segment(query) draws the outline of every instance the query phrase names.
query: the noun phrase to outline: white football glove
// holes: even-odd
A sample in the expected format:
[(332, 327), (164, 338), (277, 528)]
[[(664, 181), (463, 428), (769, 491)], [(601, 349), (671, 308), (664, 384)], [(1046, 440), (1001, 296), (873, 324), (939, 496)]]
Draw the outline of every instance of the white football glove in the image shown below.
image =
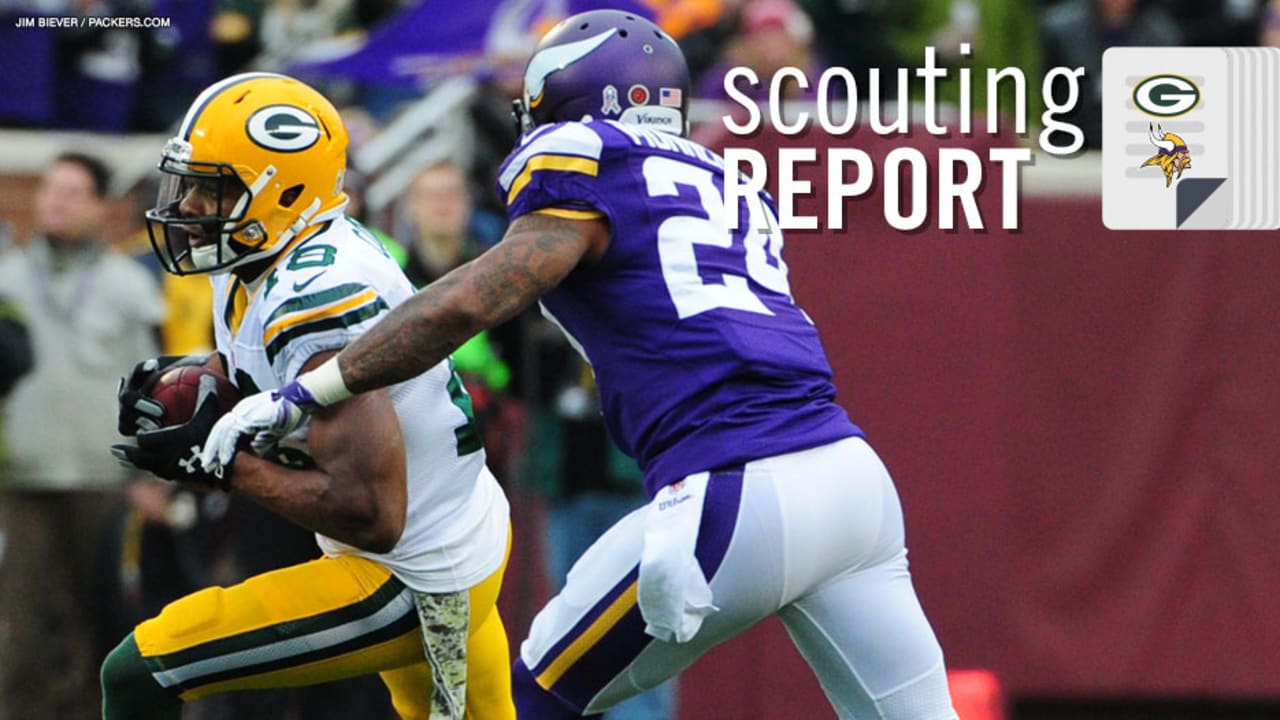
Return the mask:
[(295, 381), (278, 390), (258, 393), (243, 399), (229, 412), (220, 418), (210, 432), (201, 452), (200, 460), (206, 472), (213, 473), (231, 464), (241, 437), (246, 435), (252, 438), (251, 445), (255, 453), (260, 454), (272, 447), (302, 424), (315, 404), (306, 390)]

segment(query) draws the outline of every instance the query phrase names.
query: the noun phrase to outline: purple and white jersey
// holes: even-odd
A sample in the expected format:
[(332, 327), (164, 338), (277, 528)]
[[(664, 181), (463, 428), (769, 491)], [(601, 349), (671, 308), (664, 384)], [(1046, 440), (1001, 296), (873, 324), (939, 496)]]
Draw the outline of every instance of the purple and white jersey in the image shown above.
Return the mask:
[(613, 230), (609, 248), (598, 263), (583, 263), (542, 299), (543, 312), (560, 325), (594, 368), (608, 431), (620, 448), (640, 462), (649, 494), (692, 473), (742, 464), (754, 459), (802, 450), (861, 433), (835, 401), (832, 373), (814, 325), (791, 297), (773, 200), (763, 193), (739, 201), (737, 231), (726, 228), (722, 157), (684, 138), (609, 121), (545, 125), (528, 134), (500, 169), (499, 188), (512, 219), (536, 211), (572, 218), (606, 217)]

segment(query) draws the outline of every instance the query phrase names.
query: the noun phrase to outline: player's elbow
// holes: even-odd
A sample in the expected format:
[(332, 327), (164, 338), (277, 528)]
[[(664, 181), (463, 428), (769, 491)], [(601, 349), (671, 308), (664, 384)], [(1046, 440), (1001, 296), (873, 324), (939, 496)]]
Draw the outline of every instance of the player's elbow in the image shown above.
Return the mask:
[(457, 269), (459, 281), (450, 286), (450, 292), (444, 305), (453, 329), (465, 339), (511, 318), (537, 298), (525, 282), (515, 275), (498, 275), (493, 269), (478, 261), (474, 261)]
[(369, 540), (360, 545), (356, 545), (361, 549), (376, 554), (384, 554), (389, 553), (395, 548), (398, 541), (399, 535), (393, 535), (389, 533), (381, 533), (377, 535), (370, 535)]
[(402, 511), (398, 513), (389, 510), (383, 513), (383, 517), (378, 524), (376, 532), (371, 540), (374, 552), (383, 553), (391, 552), (397, 545), (402, 537), (405, 526), (406, 513)]
[(367, 552), (382, 554), (392, 551), (399, 542), (405, 528), (405, 512), (397, 512), (384, 505), (380, 506), (376, 504), (361, 511), (350, 513), (347, 520), (350, 527), (350, 535), (349, 544)]

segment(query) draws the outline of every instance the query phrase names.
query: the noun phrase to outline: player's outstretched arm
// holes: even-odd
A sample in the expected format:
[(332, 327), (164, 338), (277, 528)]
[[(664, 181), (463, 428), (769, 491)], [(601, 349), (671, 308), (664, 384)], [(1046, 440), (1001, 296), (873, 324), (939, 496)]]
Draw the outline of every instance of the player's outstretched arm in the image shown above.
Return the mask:
[[(396, 545), (404, 529), (407, 507), (406, 461), (402, 434), (392, 402), (385, 392), (368, 393), (331, 408), (324, 408), (313, 414), (308, 435), (309, 450), (318, 467), (313, 470), (292, 469), (245, 452), (236, 454), (231, 475), (231, 488), (297, 524), (368, 552), (388, 552)], [(323, 353), (311, 359), (304, 368), (314, 367), (333, 353)]]
[(388, 314), (338, 355), (278, 390), (247, 397), (215, 424), (203, 448), (200, 461), (209, 473), (233, 461), (240, 436), (253, 437), (255, 449), (268, 446), (297, 427), (310, 411), (335, 404), (356, 394), (398, 383), (422, 373), (441, 361), (473, 335), (513, 317), (558, 283), (583, 260), (598, 260), (608, 245), (611, 230), (603, 219), (571, 220), (539, 212), (515, 218), (500, 244), (469, 263), (463, 265), (423, 289)]
[(353, 394), (399, 382), (427, 371), (477, 333), (512, 318), (562, 281), (583, 259), (597, 259), (610, 238), (608, 225), (602, 220), (571, 220), (547, 214), (533, 213), (516, 218), (499, 244), (473, 261), (463, 265), (418, 292), (344, 350), (337, 359), (344, 385)]

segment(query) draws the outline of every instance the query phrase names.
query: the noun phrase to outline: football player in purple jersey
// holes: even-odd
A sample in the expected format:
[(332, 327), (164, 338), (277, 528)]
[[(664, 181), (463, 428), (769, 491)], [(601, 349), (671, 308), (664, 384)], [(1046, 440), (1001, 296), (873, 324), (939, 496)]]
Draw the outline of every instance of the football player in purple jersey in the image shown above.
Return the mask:
[(725, 208), (723, 160), (686, 137), (690, 80), (683, 55), (670, 36), (642, 17), (603, 9), (566, 18), (543, 37), (526, 69), (524, 98), (516, 104), (524, 136), (499, 171), (498, 188), (512, 221), (502, 243), (420, 291), (327, 363), (280, 390), (248, 397), (214, 427), (202, 459), (209, 470), (232, 461), (240, 435), (250, 435), (256, 448), (267, 447), (313, 409), (414, 377), (444, 358), (469, 337), (509, 318), (537, 300), (592, 365), (610, 435), (643, 469), (651, 502), (612, 526), (576, 563), (563, 590), (538, 613), (513, 671), (520, 718), (568, 718), (597, 713), (678, 673), (707, 651), (774, 613), (780, 617), (841, 718), (954, 720), (941, 649), (918, 602), (908, 573), (901, 507), (890, 475), (836, 400), (832, 374), (815, 327), (791, 296), (773, 199), (762, 192)]

